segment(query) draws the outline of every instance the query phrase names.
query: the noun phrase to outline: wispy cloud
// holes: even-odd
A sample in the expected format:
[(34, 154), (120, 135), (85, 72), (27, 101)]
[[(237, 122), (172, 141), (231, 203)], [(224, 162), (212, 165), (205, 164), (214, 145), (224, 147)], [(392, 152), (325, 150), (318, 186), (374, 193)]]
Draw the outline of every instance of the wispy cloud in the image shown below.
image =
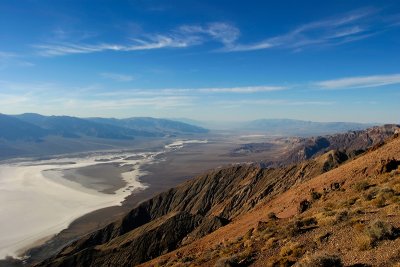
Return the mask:
[(147, 34), (138, 37), (127, 39), (129, 40), (126, 44), (99, 43), (95, 44), (67, 42), (64, 40), (61, 42), (52, 42), (34, 45), (39, 55), (46, 56), (59, 56), (71, 54), (79, 54), (99, 52), (110, 51), (130, 51), (149, 50), (167, 48), (183, 48), (202, 44), (212, 39), (225, 45), (228, 45), (236, 40), (240, 33), (239, 29), (229, 24), (218, 22), (204, 25), (184, 25), (177, 28), (168, 33), (162, 34)]
[(258, 93), (278, 91), (286, 90), (290, 87), (284, 86), (269, 86), (266, 85), (262, 86), (255, 86), (233, 87), (220, 87), (198, 88), (171, 88), (149, 89), (132, 89), (128, 90), (120, 91), (107, 92), (99, 93), (98, 96), (116, 96), (149, 95), (180, 95), (213, 94), (254, 94)]
[(21, 58), (21, 56), (15, 53), (10, 52), (0, 51), (0, 69), (3, 69), (10, 66), (25, 67), (31, 67), (35, 65), (34, 63), (27, 61)]
[(371, 22), (376, 22), (377, 18), (372, 16), (377, 12), (375, 9), (361, 9), (334, 18), (313, 22), (299, 26), (291, 31), (284, 34), (268, 38), (259, 42), (247, 44), (243, 44), (237, 43), (231, 46), (227, 46), (222, 50), (229, 52), (248, 51), (272, 48), (282, 48), (296, 50), (300, 50), (307, 47), (319, 45), (337, 45), (352, 42), (370, 37), (382, 31), (382, 28), (372, 27)]
[(127, 37), (125, 42), (90, 42), (90, 38), (99, 36), (82, 32), (74, 33), (76, 35), (82, 35), (82, 38), (69, 38), (72, 33), (58, 28), (52, 33), (53, 39), (41, 44), (34, 45), (39, 55), (46, 56), (59, 56), (73, 54), (80, 54), (110, 51), (129, 51), (150, 50), (168, 48), (185, 48), (204, 44), (208, 42), (216, 42), (222, 46), (215, 51), (226, 52), (235, 52), (277, 48), (287, 49), (298, 51), (308, 47), (340, 45), (372, 37), (397, 24), (398, 20), (394, 18), (390, 20), (382, 18), (379, 14), (379, 10), (372, 8), (363, 8), (333, 17), (300, 25), (288, 32), (266, 38), (258, 42), (248, 43), (240, 41), (241, 30), (231, 23), (225, 22), (215, 22), (204, 24), (194, 24), (182, 25), (163, 33), (148, 33)]
[(128, 51), (147, 50), (165, 48), (169, 47), (173, 48), (182, 47), (186, 47), (190, 45), (191, 40), (187, 39), (175, 39), (171, 37), (167, 36), (159, 35), (154, 36), (150, 36), (147, 40), (139, 39), (134, 39), (131, 44), (124, 45), (118, 44), (110, 44), (106, 43), (96, 44), (83, 44), (67, 43), (67, 42), (55, 44), (48, 44), (34, 45), (34, 47), (38, 49), (38, 54), (44, 56), (59, 56), (71, 54), (81, 54), (98, 52), (111, 51)]
[(315, 86), (325, 89), (346, 89), (359, 88), (376, 87), (395, 84), (400, 84), (400, 74), (393, 74), (389, 75), (379, 75), (365, 76), (349, 77), (322, 81), (314, 83)]
[(128, 82), (134, 80), (134, 76), (125, 74), (114, 73), (110, 73), (106, 72), (108, 73), (101, 73), (100, 75), (104, 78), (110, 79), (119, 82)]

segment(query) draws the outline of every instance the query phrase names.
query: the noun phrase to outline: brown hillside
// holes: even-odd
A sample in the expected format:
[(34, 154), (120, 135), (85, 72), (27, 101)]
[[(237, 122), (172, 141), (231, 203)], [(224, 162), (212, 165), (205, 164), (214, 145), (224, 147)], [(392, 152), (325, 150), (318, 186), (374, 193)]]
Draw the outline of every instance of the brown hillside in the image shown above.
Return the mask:
[[(181, 185), (144, 202), (120, 220), (73, 243), (66, 247), (56, 256), (41, 263), (40, 266), (120, 266), (133, 265), (147, 261), (191, 243), (209, 234), (218, 229), (231, 229), (227, 236), (231, 235), (240, 234), (242, 230), (246, 231), (258, 223), (253, 220), (247, 220), (237, 228), (236, 221), (240, 218), (254, 214), (266, 203), (282, 218), (289, 217), (297, 212), (296, 200), (275, 204), (274, 199), (294, 186), (298, 185), (338, 166), (348, 157), (342, 152), (330, 151), (323, 155), (308, 161), (280, 168), (264, 168), (254, 165), (240, 165), (214, 171)], [(347, 177), (343, 176), (333, 187), (340, 187)], [(306, 209), (309, 203), (305, 202), (302, 209)], [(305, 188), (306, 194), (310, 194), (310, 188)], [(358, 137), (352, 139), (353, 144)], [(372, 142), (367, 145), (376, 144)]]
[[(326, 173), (298, 185), (271, 200), (263, 200), (253, 210), (238, 217), (231, 223), (200, 239), (178, 250), (142, 265), (143, 266), (285, 266), (300, 266), (394, 266), (400, 259), (400, 184), (400, 138), (395, 138), (379, 148)], [(299, 209), (301, 203), (310, 203), (309, 208), (301, 213)]]

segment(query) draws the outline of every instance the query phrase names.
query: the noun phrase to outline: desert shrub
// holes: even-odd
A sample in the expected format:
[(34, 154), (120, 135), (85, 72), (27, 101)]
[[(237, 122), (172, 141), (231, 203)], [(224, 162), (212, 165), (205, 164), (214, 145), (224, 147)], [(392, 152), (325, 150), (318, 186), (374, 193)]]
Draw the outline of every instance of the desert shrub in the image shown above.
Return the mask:
[(335, 216), (335, 222), (338, 223), (345, 221), (347, 221), (348, 220), (350, 216), (348, 212), (344, 210), (345, 211), (342, 211), (338, 212)]
[(303, 255), (304, 254), (304, 250), (300, 244), (299, 243), (291, 242), (290, 241), (284, 245), (281, 249), (279, 254), (281, 257), (285, 257), (290, 256), (297, 258)]
[(164, 259), (160, 259), (158, 262), (157, 264), (156, 262), (156, 267), (161, 266), (166, 266), (169, 260), (166, 258), (162, 258)]
[(376, 198), (371, 201), (371, 204), (376, 207), (379, 208), (381, 208), (385, 206), (386, 204), (386, 198), (383, 196), (385, 195), (379, 194)]
[(335, 209), (336, 205), (336, 204), (330, 201), (328, 202), (326, 202), (324, 206), (324, 210), (327, 211), (331, 211)]
[(371, 186), (368, 181), (364, 180), (359, 182), (354, 185), (355, 190), (359, 192), (364, 191), (370, 188)]
[(274, 212), (270, 212), (269, 214), (268, 212), (268, 219), (273, 220), (277, 220), (278, 218)]
[(278, 243), (278, 239), (277, 239), (273, 237), (272, 237), (268, 239), (265, 244), (262, 248), (262, 252), (263, 251), (276, 247), (277, 243)]
[(393, 226), (388, 223), (378, 220), (376, 220), (369, 224), (365, 229), (365, 234), (371, 238), (372, 242), (373, 243), (374, 243), (380, 240), (390, 239), (394, 237), (394, 230)]
[(337, 212), (333, 210), (328, 210), (330, 211), (325, 211), (323, 214), (323, 215), (328, 217), (336, 215)]
[(249, 239), (253, 236), (254, 228), (250, 228), (246, 233), (243, 238), (245, 240)]
[(298, 264), (298, 266), (305, 267), (340, 267), (344, 266), (341, 259), (338, 255), (334, 255), (323, 253), (319, 253), (311, 256), (307, 257)]
[(217, 267), (227, 267), (242, 266), (246, 266), (250, 264), (253, 260), (253, 254), (251, 250), (246, 250), (242, 252), (231, 256), (221, 258), (217, 260), (214, 266)]
[(214, 266), (217, 267), (230, 267), (237, 266), (238, 262), (238, 257), (236, 255), (232, 255), (232, 256), (221, 258), (217, 260)]
[(328, 240), (332, 234), (331, 232), (327, 232), (322, 234), (321, 234), (316, 237), (316, 241), (319, 243), (323, 243), (327, 241), (328, 241)]
[(377, 196), (379, 190), (375, 188), (369, 190), (364, 194), (363, 195), (364, 199), (368, 201), (372, 200), (373, 199)]
[(298, 210), (299, 213), (302, 213), (309, 209), (311, 206), (311, 202), (306, 199), (304, 200), (302, 200), (299, 205)]
[(318, 222), (315, 217), (311, 217), (303, 219), (298, 219), (293, 222), (289, 224), (287, 228), (285, 228), (284, 232), (286, 236), (294, 237), (308, 230), (312, 230), (310, 229), (312, 226), (316, 226), (318, 223)]
[(268, 260), (270, 264), (269, 266), (291, 266), (298, 261), (299, 258), (303, 256), (305, 251), (303, 247), (298, 243), (292, 242), (288, 242), (281, 248), (279, 254), (273, 257), (269, 258), (269, 260)]
[(181, 262), (185, 263), (189, 263), (193, 261), (195, 259), (191, 256), (186, 256), (182, 258), (181, 261)]
[(311, 191), (311, 199), (315, 201), (316, 200), (320, 199), (322, 196), (322, 194), (316, 191)]
[(344, 207), (349, 207), (355, 204), (358, 199), (357, 197), (353, 197), (355, 198), (351, 198), (346, 200), (341, 203), (341, 206)]
[(368, 250), (372, 248), (372, 242), (371, 238), (367, 235), (362, 233), (360, 233), (355, 236), (355, 243), (359, 250), (364, 251)]
[(359, 249), (362, 250), (368, 250), (375, 246), (376, 246), (377, 242), (382, 240), (391, 239), (395, 237), (395, 229), (388, 223), (378, 220), (374, 220), (376, 221), (371, 222), (368, 226), (364, 227), (363, 233), (358, 234), (356, 237), (356, 243)]

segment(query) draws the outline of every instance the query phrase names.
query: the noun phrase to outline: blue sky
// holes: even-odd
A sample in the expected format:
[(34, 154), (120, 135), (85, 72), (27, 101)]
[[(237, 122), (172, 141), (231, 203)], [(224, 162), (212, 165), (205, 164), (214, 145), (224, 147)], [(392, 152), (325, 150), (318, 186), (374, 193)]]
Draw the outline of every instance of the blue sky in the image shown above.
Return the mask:
[(263, 118), (287, 118), (322, 121), (400, 122), (398, 109), (400, 97), (400, 3), (396, 1), (285, 1), (177, 0), (159, 1), (153, 0), (103, 1), (1, 0), (0, 5), (0, 113), (13, 114), (27, 112), (58, 115), (118, 117), (146, 116), (221, 121), (249, 120)]

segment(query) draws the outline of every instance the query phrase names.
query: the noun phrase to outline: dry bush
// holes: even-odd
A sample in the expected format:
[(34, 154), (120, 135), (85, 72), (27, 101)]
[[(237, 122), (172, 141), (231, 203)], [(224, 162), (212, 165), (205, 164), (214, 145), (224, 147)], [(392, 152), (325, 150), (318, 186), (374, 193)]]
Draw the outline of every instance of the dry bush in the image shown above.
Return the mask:
[(271, 249), (276, 247), (278, 243), (278, 239), (277, 239), (273, 237), (272, 237), (268, 239), (265, 244), (262, 248), (261, 250), (264, 251)]
[(253, 254), (251, 250), (248, 249), (244, 251), (230, 256), (221, 258), (217, 260), (214, 266), (217, 267), (225, 267), (242, 266), (246, 266), (250, 264), (254, 259), (253, 258)]
[(364, 251), (368, 250), (372, 248), (372, 241), (370, 237), (365, 234), (361, 233), (360, 233), (355, 236), (355, 243), (358, 249), (362, 251)]
[(308, 218), (302, 219), (300, 218), (289, 224), (288, 225), (284, 230), (283, 232), (285, 236), (294, 237), (312, 228), (312, 226), (316, 226), (318, 223), (318, 222), (315, 217), (310, 217)]
[(297, 266), (302, 267), (340, 267), (344, 266), (341, 259), (338, 255), (334, 255), (323, 253), (318, 253), (311, 256), (308, 256), (303, 259)]
[(294, 242), (288, 242), (281, 248), (279, 254), (269, 259), (269, 265), (267, 266), (291, 266), (298, 261), (298, 259), (304, 255), (305, 251), (303, 247), (299, 244)]
[(374, 243), (380, 240), (390, 239), (394, 237), (394, 230), (393, 226), (386, 222), (381, 221), (379, 220), (375, 220), (366, 227), (365, 232), (365, 234), (369, 236), (372, 240), (373, 244)]
[(343, 210), (339, 212), (335, 215), (335, 223), (339, 223), (345, 221), (347, 221), (350, 217), (349, 213), (345, 210)]
[(370, 188), (371, 187), (370, 183), (366, 180), (358, 182), (354, 185), (354, 189), (359, 192), (365, 191), (366, 190)]
[(231, 255), (233, 256), (225, 257), (221, 258), (217, 260), (214, 266), (217, 267), (230, 267), (237, 266), (238, 262), (238, 257), (235, 255)]
[(310, 195), (312, 200), (314, 201), (319, 200), (322, 196), (322, 194), (318, 192), (313, 190), (314, 191), (311, 191)]
[(327, 232), (323, 233), (317, 236), (316, 239), (317, 243), (321, 244), (327, 242), (331, 236), (333, 234), (330, 232)]
[(292, 242), (290, 241), (284, 245), (281, 249), (279, 255), (282, 257), (287, 257), (289, 256), (297, 258), (302, 256), (304, 254), (304, 250), (302, 246), (298, 243)]

